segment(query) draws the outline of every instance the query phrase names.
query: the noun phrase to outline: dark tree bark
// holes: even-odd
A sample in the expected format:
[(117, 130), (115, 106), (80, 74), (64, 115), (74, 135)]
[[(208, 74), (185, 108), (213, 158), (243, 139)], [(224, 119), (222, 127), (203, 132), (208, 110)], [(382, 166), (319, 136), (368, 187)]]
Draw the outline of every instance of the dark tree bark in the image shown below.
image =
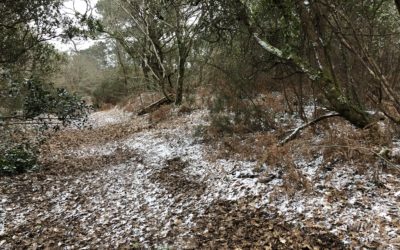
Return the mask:
[(397, 8), (399, 12), (400, 15), (400, 0), (395, 0), (395, 3)]
[(185, 67), (185, 63), (186, 59), (182, 58), (180, 58), (179, 61), (178, 77), (177, 86), (177, 90), (175, 102), (176, 105), (180, 105), (182, 103), (183, 97), (183, 87), (184, 83)]
[[(176, 105), (180, 105), (182, 103), (183, 97), (183, 90), (184, 80), (186, 68), (185, 66), (188, 55), (188, 51), (191, 46), (187, 44), (184, 44), (184, 43), (181, 36), (180, 31), (177, 31), (177, 35), (178, 51), (179, 55), (178, 72), (177, 89), (175, 103)], [(188, 46), (189, 48), (186, 47)]]

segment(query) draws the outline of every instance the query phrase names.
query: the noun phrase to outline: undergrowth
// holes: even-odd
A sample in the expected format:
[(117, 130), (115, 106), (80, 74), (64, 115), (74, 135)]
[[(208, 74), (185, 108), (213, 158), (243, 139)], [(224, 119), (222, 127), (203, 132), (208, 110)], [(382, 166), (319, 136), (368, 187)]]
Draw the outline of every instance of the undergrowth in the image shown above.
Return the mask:
[[(357, 129), (339, 117), (323, 121), (302, 131), (297, 138), (281, 146), (278, 143), (292, 128), (282, 126), (270, 131), (259, 131), (251, 134), (242, 129), (240, 124), (235, 124), (223, 117), (219, 119), (212, 119), (212, 124), (208, 128), (200, 127), (197, 132), (218, 149), (210, 155), (210, 159), (227, 158), (233, 157), (238, 159), (258, 162), (255, 172), (263, 172), (264, 166), (268, 166), (269, 171), (282, 173), (283, 184), (282, 188), (290, 195), (300, 190), (310, 191), (311, 185), (310, 180), (305, 177), (300, 170), (301, 166), (297, 164), (299, 158), (305, 162), (311, 162), (317, 158), (322, 157), (321, 168), (331, 169), (337, 167), (351, 167), (358, 173), (364, 175), (370, 180), (376, 183), (379, 182), (379, 174), (383, 171), (399, 171), (394, 165), (398, 163), (400, 158), (389, 152), (382, 156), (382, 149), (391, 148), (396, 131), (385, 122), (379, 121), (365, 129)], [(261, 173), (266, 175), (270, 173)]]
[(37, 169), (38, 167), (37, 148), (31, 146), (27, 144), (20, 144), (11, 148), (1, 150), (0, 155), (0, 175), (6, 175), (19, 174)]

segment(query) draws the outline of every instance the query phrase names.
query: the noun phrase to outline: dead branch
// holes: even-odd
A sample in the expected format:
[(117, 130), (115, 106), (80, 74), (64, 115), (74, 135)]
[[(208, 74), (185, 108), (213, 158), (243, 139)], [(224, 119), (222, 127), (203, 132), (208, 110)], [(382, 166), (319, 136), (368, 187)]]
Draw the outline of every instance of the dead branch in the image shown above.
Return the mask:
[(147, 106), (140, 111), (138, 112), (138, 116), (141, 116), (154, 111), (158, 109), (160, 107), (165, 104), (169, 104), (173, 102), (169, 99), (165, 97), (164, 97), (159, 100)]
[(286, 137), (277, 144), (280, 146), (281, 146), (294, 139), (300, 132), (306, 128), (319, 122), (328, 118), (339, 116), (340, 116), (340, 114), (336, 112), (333, 112), (326, 114), (311, 121), (300, 126), (295, 129)]

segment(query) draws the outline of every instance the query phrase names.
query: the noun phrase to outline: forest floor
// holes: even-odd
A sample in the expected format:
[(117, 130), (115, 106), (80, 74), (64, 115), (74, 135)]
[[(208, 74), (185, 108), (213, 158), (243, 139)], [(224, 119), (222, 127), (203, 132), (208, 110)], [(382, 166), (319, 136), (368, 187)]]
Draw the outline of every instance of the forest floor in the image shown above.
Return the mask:
[[(379, 172), (379, 183), (373, 177), (369, 167), (363, 172), (347, 163), (327, 161), (323, 154), (313, 153), (308, 157), (299, 156), (294, 162), (293, 169), (280, 169), (234, 153), (240, 142), (246, 143), (250, 151), (260, 147), (256, 136), (234, 142), (228, 140), (206, 139), (200, 130), (208, 125), (208, 113), (203, 110), (195, 110), (189, 113), (175, 113), (165, 120), (152, 123), (146, 116), (138, 117), (117, 108), (92, 114), (89, 121), (94, 128), (81, 130), (68, 129), (56, 133), (42, 148), (42, 160), (44, 167), (41, 171), (12, 177), (0, 177), (0, 249), (39, 249), (43, 248), (80, 249), (114, 249), (150, 248), (163, 249), (262, 249), (346, 249), (351, 248), (378, 249), (400, 249), (400, 175), (394, 171)], [(288, 171), (302, 182), (288, 184)], [(279, 155), (282, 160), (289, 156)]]

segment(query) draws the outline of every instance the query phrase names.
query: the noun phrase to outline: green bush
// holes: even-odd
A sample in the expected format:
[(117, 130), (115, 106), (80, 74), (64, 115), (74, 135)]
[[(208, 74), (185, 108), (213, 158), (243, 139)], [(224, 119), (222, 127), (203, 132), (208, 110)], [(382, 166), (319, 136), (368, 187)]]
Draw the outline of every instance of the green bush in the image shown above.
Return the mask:
[(51, 84), (45, 84), (39, 81), (31, 79), (26, 82), (24, 90), (26, 92), (22, 108), (24, 119), (35, 119), (45, 126), (47, 121), (39, 116), (45, 114), (50, 114), (55, 116), (58, 121), (62, 122), (62, 125), (67, 125), (79, 121), (82, 127), (87, 119), (87, 115), (91, 108), (78, 95), (69, 93), (66, 89), (60, 88), (56, 88)]
[(36, 169), (38, 165), (37, 160), (37, 150), (26, 144), (22, 144), (9, 149), (5, 150), (1, 152), (0, 159), (0, 175), (6, 175), (19, 174)]
[[(14, 83), (16, 91), (10, 97), (20, 98), (20, 104), (8, 109), (0, 104), (0, 175), (7, 175), (18, 174), (37, 169), (38, 167), (38, 149), (41, 144), (49, 134), (48, 132), (50, 128), (57, 130), (64, 126), (72, 125), (80, 128), (85, 126), (85, 122), (87, 121), (88, 113), (91, 109), (79, 96), (69, 93), (64, 89), (56, 88), (51, 84), (42, 82), (36, 79), (30, 79)], [(5, 99), (7, 93), (0, 93), (0, 100)]]

